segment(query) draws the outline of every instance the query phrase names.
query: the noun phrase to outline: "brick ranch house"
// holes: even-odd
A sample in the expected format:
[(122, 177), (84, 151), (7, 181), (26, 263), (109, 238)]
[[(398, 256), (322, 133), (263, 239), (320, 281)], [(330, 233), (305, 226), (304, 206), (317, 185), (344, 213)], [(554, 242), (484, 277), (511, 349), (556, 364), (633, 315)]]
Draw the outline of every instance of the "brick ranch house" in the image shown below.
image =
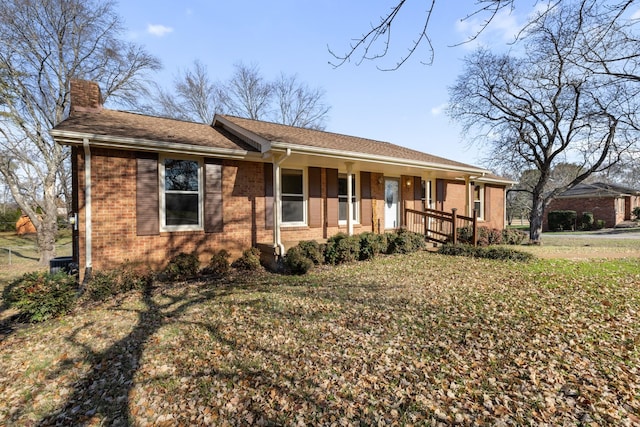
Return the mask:
[(77, 80), (71, 83), (71, 110), (69, 116), (50, 132), (56, 142), (71, 146), (73, 181), (73, 214), (77, 217), (73, 258), (80, 267), (81, 276), (94, 270), (107, 269), (126, 261), (142, 262), (157, 270), (178, 252), (195, 252), (203, 263), (223, 247), (235, 257), (251, 246), (266, 245), (272, 249), (271, 256), (278, 257), (300, 240), (323, 240), (339, 232), (355, 234), (367, 231), (381, 233), (402, 227), (404, 210), (430, 208), (448, 211), (455, 207), (461, 215), (469, 215), (477, 208), (480, 225), (501, 229), (505, 226), (505, 190), (512, 182), (491, 174), (488, 170), (427, 154), (385, 142), (217, 114), (211, 125), (201, 124), (106, 109), (102, 105), (99, 86), (93, 82)]
[(619, 185), (596, 182), (597, 183), (581, 183), (557, 196), (546, 209), (543, 221), (543, 229), (548, 231), (548, 212), (560, 210), (575, 210), (579, 219), (583, 213), (592, 213), (595, 220), (603, 220), (607, 228), (614, 227), (625, 221), (631, 220), (633, 209), (640, 206), (640, 191)]

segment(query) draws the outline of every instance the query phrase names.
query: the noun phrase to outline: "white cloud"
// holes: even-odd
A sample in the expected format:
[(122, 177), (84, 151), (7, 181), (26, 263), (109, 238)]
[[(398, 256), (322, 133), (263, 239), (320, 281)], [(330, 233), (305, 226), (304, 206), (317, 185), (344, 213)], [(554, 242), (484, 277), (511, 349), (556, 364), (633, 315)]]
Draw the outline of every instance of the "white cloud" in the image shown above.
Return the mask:
[(147, 32), (152, 35), (159, 37), (162, 37), (167, 34), (173, 32), (173, 28), (172, 27), (168, 27), (160, 24), (148, 24), (147, 28)]
[(631, 19), (635, 20), (640, 19), (640, 10), (639, 8), (636, 12), (631, 15)]
[(431, 114), (435, 116), (441, 115), (445, 110), (448, 106), (448, 104), (446, 103), (444, 103), (437, 106), (431, 108)]

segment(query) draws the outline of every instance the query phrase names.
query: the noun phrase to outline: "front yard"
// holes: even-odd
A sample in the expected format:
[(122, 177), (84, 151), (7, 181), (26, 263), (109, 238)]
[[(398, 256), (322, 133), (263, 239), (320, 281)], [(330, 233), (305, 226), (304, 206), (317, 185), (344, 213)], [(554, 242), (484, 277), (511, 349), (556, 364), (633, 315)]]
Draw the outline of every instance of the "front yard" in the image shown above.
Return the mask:
[(640, 259), (596, 260), (544, 259), (526, 264), (452, 257), (424, 252), (317, 270), (301, 278), (264, 274), (232, 277), (224, 281), (160, 284), (90, 308), (83, 306), (67, 317), (44, 324), (16, 328), (4, 336), (0, 352), (0, 425), (127, 425), (213, 425), (395, 425), (633, 425), (640, 422)]

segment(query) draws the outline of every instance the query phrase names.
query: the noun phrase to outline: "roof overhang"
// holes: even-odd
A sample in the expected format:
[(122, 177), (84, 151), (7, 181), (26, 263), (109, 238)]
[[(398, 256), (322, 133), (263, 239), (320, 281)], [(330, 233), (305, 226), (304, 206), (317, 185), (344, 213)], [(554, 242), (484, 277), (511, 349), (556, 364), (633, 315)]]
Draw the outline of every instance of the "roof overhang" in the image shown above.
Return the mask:
[(234, 159), (246, 159), (250, 158), (255, 161), (259, 161), (262, 157), (260, 153), (245, 150), (214, 147), (191, 144), (169, 142), (136, 138), (119, 137), (106, 135), (87, 133), (64, 131), (54, 129), (49, 132), (56, 142), (65, 145), (82, 145), (84, 140), (88, 141), (90, 146), (95, 147), (140, 151), (171, 153), (186, 155), (213, 156)]

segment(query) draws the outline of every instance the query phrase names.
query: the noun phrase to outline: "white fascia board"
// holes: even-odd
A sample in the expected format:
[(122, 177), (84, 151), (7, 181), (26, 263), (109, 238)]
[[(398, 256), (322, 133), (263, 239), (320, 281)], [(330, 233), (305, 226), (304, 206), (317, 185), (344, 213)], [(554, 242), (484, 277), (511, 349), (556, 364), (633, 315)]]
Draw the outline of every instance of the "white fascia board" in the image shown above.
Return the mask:
[(495, 183), (493, 184), (508, 185), (514, 186), (513, 185), (517, 184), (517, 182), (509, 179), (502, 179), (487, 177), (479, 177), (473, 180), (475, 181), (488, 184)]
[(287, 143), (277, 142), (273, 141), (270, 146), (274, 149), (280, 149), (284, 150), (288, 148), (297, 153), (303, 154), (314, 155), (352, 161), (364, 161), (383, 164), (401, 166), (408, 166), (438, 170), (479, 175), (491, 173), (489, 170), (471, 167), (466, 168), (458, 166), (438, 163), (417, 161), (413, 160), (394, 157), (383, 156), (340, 150), (325, 149), (321, 148)]
[(212, 126), (215, 127), (216, 122), (221, 123), (226, 128), (237, 136), (246, 141), (252, 145), (263, 154), (267, 152), (271, 149), (271, 141), (268, 140), (234, 123), (216, 114), (213, 121)]
[(52, 130), (51, 129), (50, 133), (56, 142), (66, 145), (82, 145), (83, 139), (89, 139), (89, 144), (93, 147), (99, 147), (141, 151), (148, 151), (183, 154), (190, 155), (214, 155), (220, 157), (235, 159), (244, 159), (254, 157), (261, 159), (261, 153), (254, 153), (244, 150), (229, 149), (188, 144), (132, 138), (107, 136), (94, 134)]

